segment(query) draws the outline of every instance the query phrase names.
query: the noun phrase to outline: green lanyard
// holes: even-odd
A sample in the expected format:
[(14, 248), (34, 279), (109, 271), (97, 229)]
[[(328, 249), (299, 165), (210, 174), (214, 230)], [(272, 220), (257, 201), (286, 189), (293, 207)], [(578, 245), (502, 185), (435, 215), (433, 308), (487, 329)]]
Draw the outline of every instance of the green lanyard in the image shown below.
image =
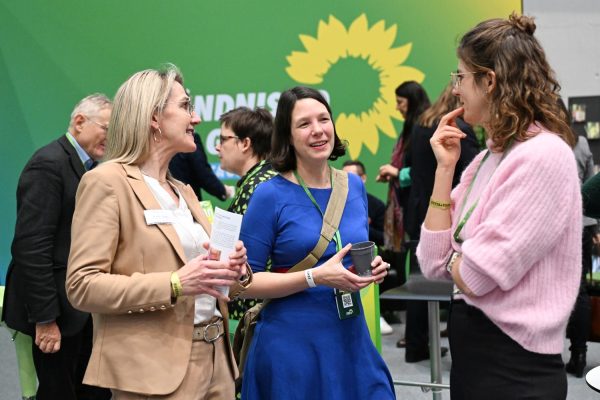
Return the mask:
[(242, 187), (255, 175), (260, 171), (262, 167), (266, 162), (266, 160), (262, 160), (254, 169), (254, 171), (246, 176), (237, 187), (236, 190), (236, 195), (235, 197), (237, 198)]
[[(460, 238), (460, 233), (471, 216), (472, 213), (478, 204), (480, 197), (477, 198), (477, 199), (471, 206), (463, 217), (459, 222), (453, 234), (454, 240), (460, 245), (463, 241), (461, 237)], [(462, 215), (467, 202), (469, 196), (474, 185), (474, 183), (481, 168), (484, 163), (488, 158), (490, 154), (489, 149), (484, 156), (478, 167), (474, 176), (470, 183), (461, 205), (459, 216)], [(512, 143), (512, 139), (511, 142), (505, 151), (496, 167), (497, 168), (506, 156)], [(488, 179), (488, 183), (495, 171), (495, 168), (494, 170)]]
[[(459, 222), (454, 232), (453, 236), (455, 241), (460, 244), (464, 241), (460, 238), (460, 234), (464, 226), (469, 219), (472, 213), (476, 207), (479, 201), (479, 197), (472, 205), (464, 216)], [(468, 187), (465, 195), (460, 209), (459, 216), (462, 215), (468, 198), (471, 192), (475, 182), (480, 170), (484, 163), (490, 155), (489, 149), (484, 156), (477, 169), (475, 174)]]
[[(460, 237), (460, 233), (471, 216), (479, 201), (480, 197), (478, 197), (458, 224), (454, 232), (453, 237), (456, 242), (460, 244), (463, 242), (462, 238)], [(474, 185), (474, 183), (481, 168), (484, 163), (488, 158), (490, 154), (490, 150), (488, 150), (484, 156), (478, 167), (474, 176), (470, 183), (466, 193), (463, 200), (460, 210), (459, 217), (463, 212), (465, 207), (469, 196)], [(489, 175), (488, 182), (495, 172), (496, 169), (504, 159), (508, 153), (514, 141), (514, 138), (511, 138), (509, 143), (501, 158), (493, 172)]]
[[(295, 169), (293, 173), (299, 183), (311, 201), (315, 206), (322, 216), (323, 218), (324, 216), (323, 212), (311, 193), (303, 180), (299, 175)], [(339, 252), (342, 248), (342, 243), (340, 234), (338, 228), (334, 235), (333, 240), (336, 246), (336, 252)], [(331, 185), (332, 190), (333, 188), (333, 177), (332, 179), (333, 172), (331, 172), (330, 179)]]

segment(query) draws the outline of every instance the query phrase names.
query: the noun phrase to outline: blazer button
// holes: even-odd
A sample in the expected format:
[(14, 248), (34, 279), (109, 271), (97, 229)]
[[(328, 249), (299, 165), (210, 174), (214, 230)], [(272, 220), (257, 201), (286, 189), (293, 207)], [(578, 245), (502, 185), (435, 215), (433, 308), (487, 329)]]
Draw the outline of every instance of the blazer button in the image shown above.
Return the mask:
[(150, 311), (154, 311), (157, 309), (153, 306), (151, 306), (150, 309)]
[(161, 305), (160, 308), (162, 310), (166, 310), (166, 306), (165, 305)]
[(128, 310), (127, 312), (128, 314), (132, 314), (134, 312), (132, 310)]
[(145, 311), (142, 307), (139, 311), (139, 313), (144, 313)]

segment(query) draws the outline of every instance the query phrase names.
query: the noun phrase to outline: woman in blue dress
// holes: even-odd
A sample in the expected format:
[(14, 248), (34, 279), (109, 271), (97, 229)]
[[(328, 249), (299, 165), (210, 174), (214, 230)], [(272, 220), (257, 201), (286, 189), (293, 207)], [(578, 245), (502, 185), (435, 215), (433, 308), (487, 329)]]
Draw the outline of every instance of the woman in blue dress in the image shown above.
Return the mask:
[[(306, 271), (286, 273), (289, 269), (302, 260), (315, 246), (319, 238), (325, 210), (332, 192), (332, 173), (328, 162), (345, 154), (345, 147), (336, 133), (329, 105), (318, 91), (304, 87), (296, 87), (281, 94), (276, 113), (272, 165), (280, 174), (260, 185), (252, 197), (243, 221), (241, 236), (248, 250), (248, 261), (254, 272), (254, 282), (244, 295), (248, 297), (271, 299), (261, 313), (249, 351), (243, 377), (242, 396), (243, 400), (296, 399), (395, 399), (393, 384), (387, 367), (371, 342), (357, 291), (373, 283), (381, 283), (389, 267), (378, 255), (372, 263), (372, 276), (360, 277), (350, 271), (349, 244), (368, 240), (368, 226), (366, 191), (361, 179), (351, 173), (348, 177), (348, 194), (337, 234), (314, 267)], [(350, 316), (340, 316), (336, 303), (351, 292), (357, 310)], [(269, 258), (272, 262), (272, 272), (264, 272)]]

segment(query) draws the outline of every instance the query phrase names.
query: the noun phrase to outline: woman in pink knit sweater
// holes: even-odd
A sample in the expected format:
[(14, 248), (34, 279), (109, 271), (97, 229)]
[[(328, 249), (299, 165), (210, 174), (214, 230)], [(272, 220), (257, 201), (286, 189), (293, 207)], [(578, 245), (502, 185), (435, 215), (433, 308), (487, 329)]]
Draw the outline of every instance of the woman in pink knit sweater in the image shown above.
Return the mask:
[[(452, 279), (459, 293), (454, 295), (449, 320), (450, 345), (452, 358), (451, 383), (451, 399), (566, 399), (567, 384), (561, 355), (566, 325), (578, 291), (581, 263), (581, 199), (576, 164), (571, 148), (575, 139), (557, 105), (559, 86), (540, 45), (533, 35), (536, 27), (531, 18), (512, 14), (508, 20), (496, 19), (480, 23), (462, 38), (457, 52), (459, 60), (457, 72), (452, 74), (455, 95), (459, 97), (462, 106), (443, 117), (431, 141), (437, 161), (435, 184), (417, 252), (422, 271), (427, 277)], [(453, 122), (460, 114), (467, 123), (486, 127), (488, 149), (478, 155), (464, 173), (458, 186), (451, 192), (453, 172), (460, 153), (460, 140), (466, 136)]]

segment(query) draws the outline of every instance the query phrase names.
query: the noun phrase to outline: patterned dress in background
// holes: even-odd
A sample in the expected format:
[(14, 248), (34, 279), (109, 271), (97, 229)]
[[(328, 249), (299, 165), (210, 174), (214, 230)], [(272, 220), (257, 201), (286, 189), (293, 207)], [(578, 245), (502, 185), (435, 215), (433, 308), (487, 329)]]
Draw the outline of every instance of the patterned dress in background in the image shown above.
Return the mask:
[[(236, 188), (236, 194), (231, 204), (228, 209), (228, 211), (243, 215), (246, 211), (251, 197), (258, 185), (269, 180), (279, 173), (273, 170), (269, 162), (262, 161), (251, 168), (238, 182)], [(233, 319), (240, 320), (246, 310), (257, 304), (259, 300), (253, 299), (237, 299), (229, 303), (229, 316)], [(270, 271), (270, 260), (266, 269)]]

